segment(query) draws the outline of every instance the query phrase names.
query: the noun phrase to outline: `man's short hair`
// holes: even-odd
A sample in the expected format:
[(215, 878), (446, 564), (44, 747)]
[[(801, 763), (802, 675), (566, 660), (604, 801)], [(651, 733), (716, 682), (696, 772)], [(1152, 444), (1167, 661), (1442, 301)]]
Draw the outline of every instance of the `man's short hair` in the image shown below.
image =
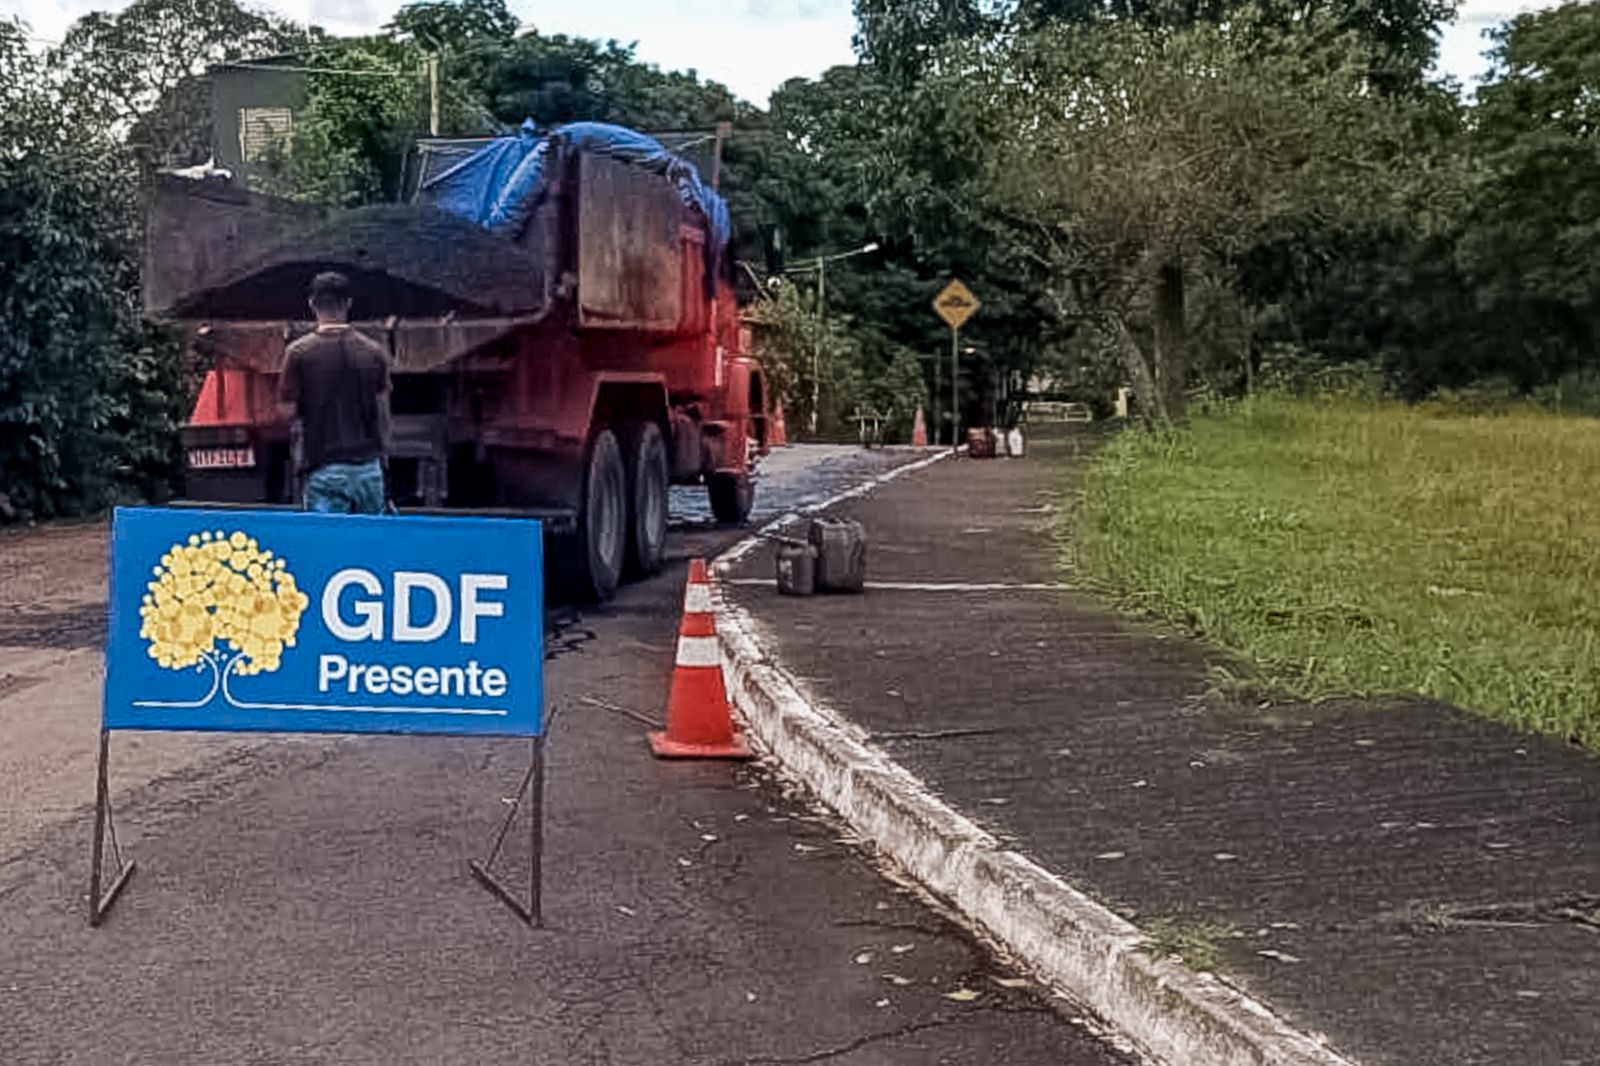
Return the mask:
[(312, 280), (309, 289), (309, 297), (312, 302), (318, 304), (329, 304), (351, 300), (351, 286), (349, 278), (343, 273), (332, 271), (318, 273)]

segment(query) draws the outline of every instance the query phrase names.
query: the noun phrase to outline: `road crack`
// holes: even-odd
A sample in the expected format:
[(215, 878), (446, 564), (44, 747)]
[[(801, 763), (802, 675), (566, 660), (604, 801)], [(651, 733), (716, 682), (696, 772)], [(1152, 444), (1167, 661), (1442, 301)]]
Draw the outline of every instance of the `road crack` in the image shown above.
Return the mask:
[(913, 1035), (917, 1033), (937, 1028), (962, 1020), (961, 1016), (949, 1016), (908, 1023), (891, 1030), (864, 1035), (846, 1043), (796, 1056), (747, 1057), (736, 1060), (726, 1060), (721, 1066), (788, 1066), (802, 1066), (848, 1055), (872, 1045)]
[(1556, 924), (1571, 924), (1600, 933), (1600, 896), (1580, 892), (1544, 899), (1498, 902), (1471, 905), (1449, 904), (1416, 905), (1397, 915), (1379, 916), (1378, 924), (1396, 926), (1403, 931), (1418, 935), (1438, 934), (1474, 928), (1538, 928)]

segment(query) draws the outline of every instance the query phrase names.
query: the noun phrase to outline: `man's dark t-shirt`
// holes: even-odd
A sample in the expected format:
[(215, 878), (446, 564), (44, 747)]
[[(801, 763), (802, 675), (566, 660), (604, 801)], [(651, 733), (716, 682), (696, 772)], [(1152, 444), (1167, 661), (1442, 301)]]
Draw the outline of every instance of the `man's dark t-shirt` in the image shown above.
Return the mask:
[(295, 406), (302, 421), (305, 466), (311, 471), (329, 463), (362, 463), (384, 456), (388, 442), (387, 394), (391, 386), (389, 358), (383, 348), (350, 327), (315, 331), (288, 346), (280, 387), (280, 402)]

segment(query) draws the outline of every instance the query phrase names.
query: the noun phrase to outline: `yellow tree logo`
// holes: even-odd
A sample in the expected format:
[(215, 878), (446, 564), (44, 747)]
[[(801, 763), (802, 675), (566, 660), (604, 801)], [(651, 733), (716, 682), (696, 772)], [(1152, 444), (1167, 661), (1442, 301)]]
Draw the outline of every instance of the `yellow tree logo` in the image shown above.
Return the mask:
[(141, 638), (148, 642), (147, 652), (163, 669), (212, 671), (212, 690), (200, 701), (163, 706), (200, 706), (210, 702), (221, 688), (225, 698), (235, 703), (227, 689), (229, 675), (249, 676), (278, 670), (284, 650), (293, 647), (308, 597), (298, 587), (285, 562), (244, 533), (216, 531), (190, 535), (186, 544), (175, 544), (161, 558), (140, 604)]

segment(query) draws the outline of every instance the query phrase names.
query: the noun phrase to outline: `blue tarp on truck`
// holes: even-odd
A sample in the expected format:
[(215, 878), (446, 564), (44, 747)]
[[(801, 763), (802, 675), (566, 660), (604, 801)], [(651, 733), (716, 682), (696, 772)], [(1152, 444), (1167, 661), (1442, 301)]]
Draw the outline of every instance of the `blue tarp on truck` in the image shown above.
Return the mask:
[(497, 138), (459, 162), (426, 181), (418, 189), (417, 198), (501, 236), (514, 237), (521, 231), (544, 193), (546, 163), (559, 148), (605, 154), (650, 169), (674, 181), (685, 204), (705, 218), (708, 230), (708, 263), (714, 277), (730, 237), (731, 225), (726, 202), (703, 182), (696, 168), (649, 136), (623, 127), (597, 122), (571, 123), (543, 133), (528, 119), (516, 135)]

